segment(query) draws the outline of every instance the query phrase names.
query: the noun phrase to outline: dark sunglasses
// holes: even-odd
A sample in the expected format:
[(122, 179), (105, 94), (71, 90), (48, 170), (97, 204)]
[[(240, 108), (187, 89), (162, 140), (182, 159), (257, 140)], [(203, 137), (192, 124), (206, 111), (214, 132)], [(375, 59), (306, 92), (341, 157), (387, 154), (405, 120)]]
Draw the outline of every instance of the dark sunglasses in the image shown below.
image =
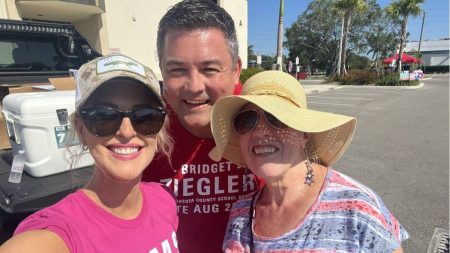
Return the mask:
[(125, 116), (129, 118), (134, 129), (138, 133), (147, 136), (157, 134), (161, 129), (164, 123), (165, 117), (167, 113), (165, 109), (160, 107), (149, 107), (134, 109), (130, 111), (121, 111), (105, 106), (96, 106), (98, 107), (87, 108), (80, 110), (79, 113), (88, 131), (97, 136), (104, 137), (114, 135), (120, 127)]
[(234, 118), (233, 122), (234, 128), (238, 134), (243, 135), (249, 133), (255, 129), (259, 119), (259, 114), (262, 113), (267, 123), (272, 127), (278, 129), (286, 129), (288, 126), (281, 122), (276, 117), (269, 113), (265, 111), (259, 111), (252, 109), (248, 110), (245, 110), (238, 113)]

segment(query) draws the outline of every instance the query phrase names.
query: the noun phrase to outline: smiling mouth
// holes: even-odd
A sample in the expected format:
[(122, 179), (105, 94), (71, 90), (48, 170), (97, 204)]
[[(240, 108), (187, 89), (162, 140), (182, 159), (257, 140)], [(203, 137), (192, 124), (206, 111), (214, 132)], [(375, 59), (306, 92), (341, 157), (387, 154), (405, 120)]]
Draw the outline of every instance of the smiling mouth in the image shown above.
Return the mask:
[(186, 103), (190, 105), (194, 105), (195, 106), (207, 104), (209, 103), (209, 100), (184, 100), (185, 102)]
[(109, 148), (113, 153), (121, 155), (128, 155), (133, 154), (139, 152), (140, 148), (136, 147), (111, 147)]
[(252, 152), (256, 155), (269, 155), (275, 153), (279, 150), (277, 147), (273, 146), (256, 146), (252, 148)]

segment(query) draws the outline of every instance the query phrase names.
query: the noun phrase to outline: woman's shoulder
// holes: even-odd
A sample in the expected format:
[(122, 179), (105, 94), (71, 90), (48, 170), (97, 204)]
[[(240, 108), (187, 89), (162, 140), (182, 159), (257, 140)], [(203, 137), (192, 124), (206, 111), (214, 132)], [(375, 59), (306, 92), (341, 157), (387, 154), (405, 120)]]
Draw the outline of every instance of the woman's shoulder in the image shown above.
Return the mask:
[(391, 214), (381, 199), (372, 189), (348, 176), (342, 173), (335, 171), (331, 171), (330, 175), (329, 175), (326, 189), (321, 198), (321, 203), (324, 203), (319, 206), (327, 210), (332, 209), (338, 212), (348, 213), (355, 217), (364, 217), (377, 220), (385, 225), (387, 221), (391, 219)]
[(334, 196), (338, 198), (343, 198), (347, 199), (356, 198), (362, 198), (366, 201), (370, 202), (375, 201), (377, 202), (380, 198), (371, 188), (360, 182), (354, 179), (353, 178), (342, 173), (331, 169), (331, 170), (328, 176), (327, 189), (328, 193), (334, 193)]
[[(386, 247), (394, 249), (398, 247), (400, 242), (410, 237), (405, 230), (376, 193), (372, 189), (352, 178), (342, 173), (331, 170), (327, 177), (328, 182), (326, 188), (321, 197), (320, 202), (316, 210), (316, 218), (320, 218), (322, 222), (329, 222), (335, 227), (340, 224), (345, 224), (350, 227), (358, 229), (358, 234), (373, 238), (369, 242), (376, 241), (381, 248)], [(363, 246), (371, 248), (370, 244)], [(377, 250), (368, 250), (372, 252)], [(334, 217), (331, 219), (327, 218)]]
[(372, 189), (348, 176), (340, 172), (332, 171), (329, 180), (327, 188), (321, 199), (321, 204), (319, 209), (330, 210), (343, 214), (343, 217), (347, 217), (355, 221), (359, 220), (364, 223), (375, 223), (390, 230), (394, 227), (398, 234), (400, 225), (394, 216), (389, 210), (377, 193), (375, 193)]
[(55, 204), (53, 205), (33, 213), (20, 223), (14, 233), (15, 236), (26, 232), (35, 231), (42, 231), (45, 229), (59, 236), (64, 242), (69, 242), (68, 235), (68, 231), (74, 232), (73, 222), (78, 221), (80, 216), (82, 216), (86, 206), (83, 203), (83, 191), (79, 190), (74, 193), (70, 194)]
[(70, 217), (76, 215), (75, 211), (79, 209), (79, 207), (83, 205), (83, 191), (79, 190), (75, 192), (68, 195), (56, 203), (50, 206), (40, 210), (34, 213), (29, 216), (24, 220), (37, 219), (53, 219), (66, 217)]

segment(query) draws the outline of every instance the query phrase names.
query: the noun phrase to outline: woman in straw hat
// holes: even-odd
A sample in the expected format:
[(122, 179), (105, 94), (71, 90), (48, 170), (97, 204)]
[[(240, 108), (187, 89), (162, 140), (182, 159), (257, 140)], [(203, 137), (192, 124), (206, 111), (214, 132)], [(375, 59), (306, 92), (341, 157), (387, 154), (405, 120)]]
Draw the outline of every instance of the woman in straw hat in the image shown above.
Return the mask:
[(367, 187), (330, 167), (342, 154), (348, 146), (355, 130), (356, 119), (347, 116), (316, 111), (307, 109), (306, 97), (302, 88), (296, 79), (285, 73), (278, 71), (267, 71), (256, 74), (244, 84), (242, 95), (225, 97), (216, 102), (212, 115), (212, 131), (217, 145), (209, 154), (215, 161), (224, 157), (242, 167), (248, 167), (258, 176), (266, 180), (266, 186), (257, 193), (245, 196), (233, 204), (223, 246), (225, 252), (402, 252), (401, 242), (409, 237), (407, 233), (374, 192)]
[(79, 69), (77, 77), (77, 94), (75, 104), (76, 111), (72, 115), (72, 129), (76, 130), (83, 151), (91, 154), (95, 163), (92, 177), (85, 187), (69, 195), (54, 205), (34, 213), (22, 222), (16, 230), (15, 235), (0, 248), (0, 252), (54, 252), (58, 253), (71, 252), (93, 253), (106, 252), (178, 252), (176, 236), (178, 221), (174, 196), (160, 183), (141, 183), (142, 173), (152, 160), (157, 151), (169, 156), (172, 145), (166, 130), (168, 123), (158, 81), (153, 71), (130, 58), (120, 54), (114, 54), (96, 59), (85, 64)]

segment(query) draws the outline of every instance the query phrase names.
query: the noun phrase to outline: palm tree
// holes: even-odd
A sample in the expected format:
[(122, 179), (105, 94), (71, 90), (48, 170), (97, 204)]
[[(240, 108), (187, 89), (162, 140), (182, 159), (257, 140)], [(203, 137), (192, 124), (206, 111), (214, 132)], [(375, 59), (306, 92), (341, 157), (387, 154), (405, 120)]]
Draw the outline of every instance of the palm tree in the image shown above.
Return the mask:
[(406, 41), (407, 31), (408, 17), (411, 16), (416, 17), (421, 14), (422, 10), (419, 5), (426, 0), (394, 0), (391, 4), (386, 7), (386, 12), (393, 17), (401, 18), (401, 28), (400, 43), (397, 61), (397, 72), (400, 73), (402, 68), (402, 64), (401, 60), (403, 55), (403, 51), (405, 46)]
[(352, 15), (355, 13), (360, 13), (364, 12), (367, 8), (367, 3), (363, 0), (337, 0), (334, 4), (334, 8), (343, 15), (342, 30), (342, 34), (340, 44), (340, 51), (339, 49), (341, 62), (340, 69), (337, 71), (342, 75), (346, 75), (346, 65), (347, 43), (347, 39), (350, 28)]
[(280, 0), (279, 19), (278, 30), (277, 49), (277, 64), (278, 70), (282, 70), (282, 53), (283, 47), (282, 49), (283, 33), (283, 26), (284, 6), (284, 0)]

